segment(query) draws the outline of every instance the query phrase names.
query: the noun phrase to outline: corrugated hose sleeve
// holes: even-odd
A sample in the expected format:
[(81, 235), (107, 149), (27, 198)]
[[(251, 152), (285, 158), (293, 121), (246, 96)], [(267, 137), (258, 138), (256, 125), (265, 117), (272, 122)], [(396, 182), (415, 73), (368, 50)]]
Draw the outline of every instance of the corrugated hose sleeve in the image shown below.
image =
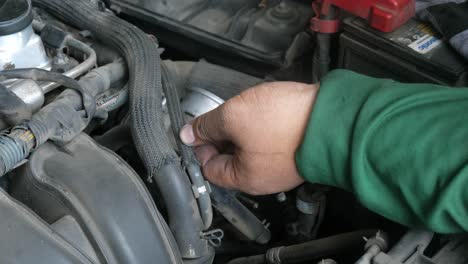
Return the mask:
[(122, 20), (109, 11), (100, 11), (97, 6), (90, 1), (33, 0), (34, 5), (45, 8), (60, 19), (80, 28), (90, 30), (96, 38), (118, 50), (125, 57), (129, 70), (130, 109), (132, 117), (132, 134), (138, 151), (151, 177), (165, 164), (175, 162), (177, 158), (176, 153), (170, 145), (168, 137), (163, 128), (161, 120), (162, 110), (161, 62), (159, 54), (157, 42), (147, 36), (144, 32), (132, 25)]

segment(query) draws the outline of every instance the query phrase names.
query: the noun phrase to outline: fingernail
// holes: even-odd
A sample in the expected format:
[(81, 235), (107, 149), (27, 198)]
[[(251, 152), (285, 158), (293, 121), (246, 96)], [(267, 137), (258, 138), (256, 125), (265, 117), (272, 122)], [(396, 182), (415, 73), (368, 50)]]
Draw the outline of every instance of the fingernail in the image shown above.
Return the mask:
[(180, 134), (180, 138), (183, 143), (189, 146), (192, 146), (195, 142), (195, 136), (193, 131), (193, 127), (191, 124), (187, 124), (181, 129)]

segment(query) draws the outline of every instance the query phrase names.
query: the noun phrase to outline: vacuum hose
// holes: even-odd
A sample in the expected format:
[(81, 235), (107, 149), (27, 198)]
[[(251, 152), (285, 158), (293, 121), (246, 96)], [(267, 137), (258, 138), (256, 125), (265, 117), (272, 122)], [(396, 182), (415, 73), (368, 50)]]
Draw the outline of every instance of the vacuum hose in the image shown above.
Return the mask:
[(314, 259), (322, 258), (327, 256), (341, 253), (346, 251), (361, 250), (365, 242), (363, 238), (374, 236), (378, 230), (361, 230), (319, 239), (304, 243), (290, 246), (269, 249), (265, 254), (231, 260), (228, 264), (254, 264), (277, 263), (285, 264), (288, 263), (294, 263), (310, 261)]
[[(179, 140), (176, 140), (182, 156), (184, 165), (191, 180), (194, 192), (196, 190), (199, 209), (204, 225), (204, 229), (208, 229), (211, 225), (213, 216), (211, 200), (209, 192), (209, 187), (203, 176), (198, 162), (196, 159), (192, 148), (185, 145)], [(162, 81), (164, 90), (167, 100), (168, 110), (174, 135), (178, 138), (177, 135), (185, 123), (183, 112), (181, 108), (179, 95), (172, 76), (166, 65), (162, 64)]]
[(241, 232), (245, 236), (250, 240), (261, 244), (265, 244), (269, 242), (271, 238), (271, 233), (257, 217), (240, 202), (236, 198), (230, 191), (212, 184), (212, 193), (213, 205), (225, 218), (229, 222)]
[(33, 4), (43, 8), (60, 19), (78, 28), (89, 30), (100, 41), (107, 44), (119, 52), (126, 61), (129, 69), (129, 82), (131, 125), (133, 138), (138, 152), (144, 164), (150, 179), (154, 178), (168, 206), (169, 225), (176, 238), (181, 254), (185, 258), (198, 258), (209, 252), (207, 241), (201, 238), (201, 233), (203, 226), (197, 204), (193, 196), (189, 179), (181, 169), (177, 156), (162, 125), (162, 101), (161, 62), (157, 42), (147, 36), (144, 32), (97, 5), (94, 1), (58, 0), (33, 0)]

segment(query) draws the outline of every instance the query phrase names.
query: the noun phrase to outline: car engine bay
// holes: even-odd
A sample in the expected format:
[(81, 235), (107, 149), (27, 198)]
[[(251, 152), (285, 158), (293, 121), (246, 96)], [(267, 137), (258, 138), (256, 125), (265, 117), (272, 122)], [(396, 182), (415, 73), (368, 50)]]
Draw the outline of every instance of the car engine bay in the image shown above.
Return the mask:
[[(216, 186), (207, 182), (191, 148), (182, 144), (176, 135), (186, 122), (217, 107), (249, 87), (268, 81), (293, 81), (315, 83), (330, 69), (343, 68), (376, 77), (389, 78), (404, 82), (425, 82), (459, 87), (468, 85), (468, 64), (428, 25), (410, 17), (389, 32), (379, 31), (351, 12), (342, 12), (340, 30), (333, 34), (317, 33), (310, 29), (310, 19), (318, 16), (310, 1), (300, 0), (170, 0), (0, 0), (0, 168), (0, 263), (190, 263), (357, 263), (392, 264), (467, 263), (468, 239), (466, 235), (442, 235), (424, 230), (404, 227), (366, 209), (352, 194), (337, 188), (308, 183), (288, 192), (262, 196), (254, 196)], [(412, 43), (427, 36), (437, 38), (423, 48), (431, 50), (418, 51)]]

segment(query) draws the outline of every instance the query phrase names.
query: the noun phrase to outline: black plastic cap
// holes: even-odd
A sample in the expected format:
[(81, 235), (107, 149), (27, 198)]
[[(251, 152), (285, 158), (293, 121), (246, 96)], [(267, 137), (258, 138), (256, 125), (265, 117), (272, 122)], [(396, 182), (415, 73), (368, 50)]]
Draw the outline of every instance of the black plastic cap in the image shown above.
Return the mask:
[(0, 36), (8, 35), (19, 32), (31, 24), (33, 19), (31, 2), (28, 0), (0, 0)]

